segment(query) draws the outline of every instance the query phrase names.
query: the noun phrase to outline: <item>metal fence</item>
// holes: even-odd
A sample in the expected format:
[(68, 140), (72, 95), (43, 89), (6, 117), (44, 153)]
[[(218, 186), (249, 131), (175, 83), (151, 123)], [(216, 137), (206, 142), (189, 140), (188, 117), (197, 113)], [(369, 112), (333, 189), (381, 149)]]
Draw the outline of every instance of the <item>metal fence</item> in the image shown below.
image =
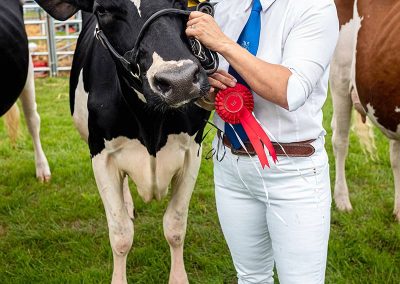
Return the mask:
[(71, 68), (72, 59), (76, 45), (77, 39), (82, 28), (81, 14), (77, 13), (74, 17), (64, 22), (58, 21), (49, 16), (34, 2), (28, 0), (23, 6), (25, 25), (28, 35), (29, 45), (32, 56), (36, 75), (49, 76), (56, 76), (64, 72), (69, 72)]

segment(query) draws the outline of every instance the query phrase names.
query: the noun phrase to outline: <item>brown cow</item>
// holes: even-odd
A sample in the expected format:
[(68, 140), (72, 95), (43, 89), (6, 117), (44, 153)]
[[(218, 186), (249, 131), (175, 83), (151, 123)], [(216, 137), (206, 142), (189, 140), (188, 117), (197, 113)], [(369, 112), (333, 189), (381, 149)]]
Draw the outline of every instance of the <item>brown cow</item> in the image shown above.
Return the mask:
[(395, 183), (395, 195), (394, 214), (397, 220), (400, 221), (400, 38), (398, 34), (400, 27), (400, 1), (396, 0), (335, 0), (338, 10), (341, 28), (340, 37), (331, 67), (331, 75), (330, 79), (332, 95), (334, 106), (334, 115), (332, 121), (333, 135), (332, 139), (336, 162), (335, 202), (338, 209), (347, 211), (352, 209), (345, 176), (345, 160), (347, 153), (352, 104), (351, 97), (358, 98), (362, 115), (366, 115), (390, 140), (390, 154)]

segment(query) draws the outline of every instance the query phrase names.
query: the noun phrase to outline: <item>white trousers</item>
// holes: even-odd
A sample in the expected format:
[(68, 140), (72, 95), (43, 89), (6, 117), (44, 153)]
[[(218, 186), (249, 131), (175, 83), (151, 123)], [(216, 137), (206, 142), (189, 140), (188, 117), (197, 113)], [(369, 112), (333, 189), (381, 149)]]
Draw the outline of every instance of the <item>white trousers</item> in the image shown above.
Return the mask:
[[(316, 152), (311, 157), (297, 158), (279, 157), (277, 165), (273, 165), (269, 168), (262, 169), (257, 157), (252, 158), (262, 175), (257, 173), (255, 166), (249, 157), (232, 155), (229, 149), (218, 142), (217, 137), (213, 143), (214, 150), (218, 148), (218, 155), (214, 155), (214, 175), (217, 209), (221, 227), (231, 253), (236, 270), (239, 284), (262, 283), (273, 283), (273, 268), (275, 263), (280, 284), (319, 284), (324, 283), (330, 225), (330, 215), (331, 197), (328, 159), (324, 146), (324, 139), (320, 138), (313, 142)], [(226, 153), (222, 161), (218, 161), (225, 149)]]

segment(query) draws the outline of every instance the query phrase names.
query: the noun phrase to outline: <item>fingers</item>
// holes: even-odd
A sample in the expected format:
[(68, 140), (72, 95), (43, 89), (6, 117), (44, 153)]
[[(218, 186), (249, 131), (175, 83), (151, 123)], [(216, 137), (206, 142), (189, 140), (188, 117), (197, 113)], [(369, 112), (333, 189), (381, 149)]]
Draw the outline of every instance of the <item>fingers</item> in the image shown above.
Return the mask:
[(194, 18), (194, 19), (188, 21), (187, 23), (187, 27), (189, 28), (194, 25), (198, 24), (203, 21), (201, 20), (203, 19), (198, 18)]
[(187, 23), (186, 34), (189, 37), (193, 37), (200, 41), (204, 46), (211, 50), (218, 51), (223, 45), (223, 43), (229, 41), (229, 40), (219, 27), (212, 16), (199, 12), (192, 12)]
[[(226, 71), (224, 70), (216, 70), (218, 71), (208, 77), (209, 82), (212, 88), (216, 89), (220, 89), (224, 90), (229, 87), (235, 87), (237, 82), (236, 78), (234, 77)], [(210, 90), (210, 92), (214, 92), (212, 91)]]
[(189, 21), (188, 20), (186, 31), (186, 35), (189, 37), (193, 37), (197, 38), (201, 30), (202, 21), (199, 20), (201, 19), (196, 18), (196, 19)]
[(192, 11), (194, 12), (191, 12), (189, 16), (189, 20), (190, 20), (203, 17), (208, 16), (210, 15), (197, 11)]
[(212, 88), (224, 90), (228, 88), (229, 87), (234, 87), (236, 84), (237, 83), (233, 81), (229, 81), (227, 80), (221, 81), (217, 79), (215, 79), (211, 77), (208, 78), (209, 84), (210, 84)]
[[(196, 16), (188, 19), (190, 20), (187, 23), (187, 31), (196, 31), (194, 30), (200, 31), (205, 30), (206, 27), (210, 28), (213, 26), (212, 24), (214, 20), (211, 16), (200, 12), (197, 12), (199, 14), (194, 14), (199, 16)], [(195, 13), (195, 12), (192, 12), (191, 15)]]
[(187, 37), (192, 37), (197, 38), (197, 31), (196, 33), (195, 29), (193, 29), (189, 27), (188, 27), (185, 32)]
[(212, 78), (213, 77), (208, 77), (209, 84), (210, 84), (212, 88), (225, 90), (227, 87), (226, 85), (221, 82), (217, 80)]
[(204, 22), (203, 19), (199, 18), (195, 18), (195, 19), (187, 21), (186, 26), (189, 28), (194, 25), (199, 25), (199, 24)]
[(203, 29), (204, 31), (203, 26), (205, 25), (203, 21), (201, 19), (197, 18), (187, 22), (186, 35), (189, 37), (196, 37), (198, 40), (198, 36), (202, 33)]
[(226, 77), (227, 77), (236, 82), (237, 82), (237, 79), (226, 71), (221, 69), (220, 69), (215, 73), (219, 73)]
[(232, 76), (226, 72), (225, 73), (227, 74), (223, 74), (221, 73), (217, 72), (213, 74), (210, 77), (218, 81), (227, 86), (231, 87), (235, 87), (236, 83), (236, 79)]

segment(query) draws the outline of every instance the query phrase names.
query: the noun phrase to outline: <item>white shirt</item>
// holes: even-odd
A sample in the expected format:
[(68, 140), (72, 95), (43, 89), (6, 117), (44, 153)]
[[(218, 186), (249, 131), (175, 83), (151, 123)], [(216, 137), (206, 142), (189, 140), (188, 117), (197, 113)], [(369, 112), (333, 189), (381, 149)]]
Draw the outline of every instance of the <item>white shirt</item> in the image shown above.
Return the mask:
[[(264, 99), (253, 92), (255, 103), (254, 114), (264, 127), (274, 135), (271, 140), (281, 142), (295, 142), (315, 139), (326, 134), (322, 124), (323, 114), (321, 109), (327, 97), (329, 70), (329, 64), (337, 42), (339, 31), (339, 26), (335, 4), (333, 0), (261, 0), (262, 7), (261, 16), (261, 29), (260, 40), (257, 57), (269, 63), (280, 64), (290, 69), (292, 73), (289, 79), (287, 89), (287, 95), (289, 111)], [(253, 0), (213, 0), (218, 3), (215, 7), (215, 18), (224, 33), (236, 42), (249, 17)], [(224, 129), (222, 119), (215, 113), (214, 122), (220, 129)], [(229, 64), (224, 58), (220, 56), (220, 69), (228, 70)]]

